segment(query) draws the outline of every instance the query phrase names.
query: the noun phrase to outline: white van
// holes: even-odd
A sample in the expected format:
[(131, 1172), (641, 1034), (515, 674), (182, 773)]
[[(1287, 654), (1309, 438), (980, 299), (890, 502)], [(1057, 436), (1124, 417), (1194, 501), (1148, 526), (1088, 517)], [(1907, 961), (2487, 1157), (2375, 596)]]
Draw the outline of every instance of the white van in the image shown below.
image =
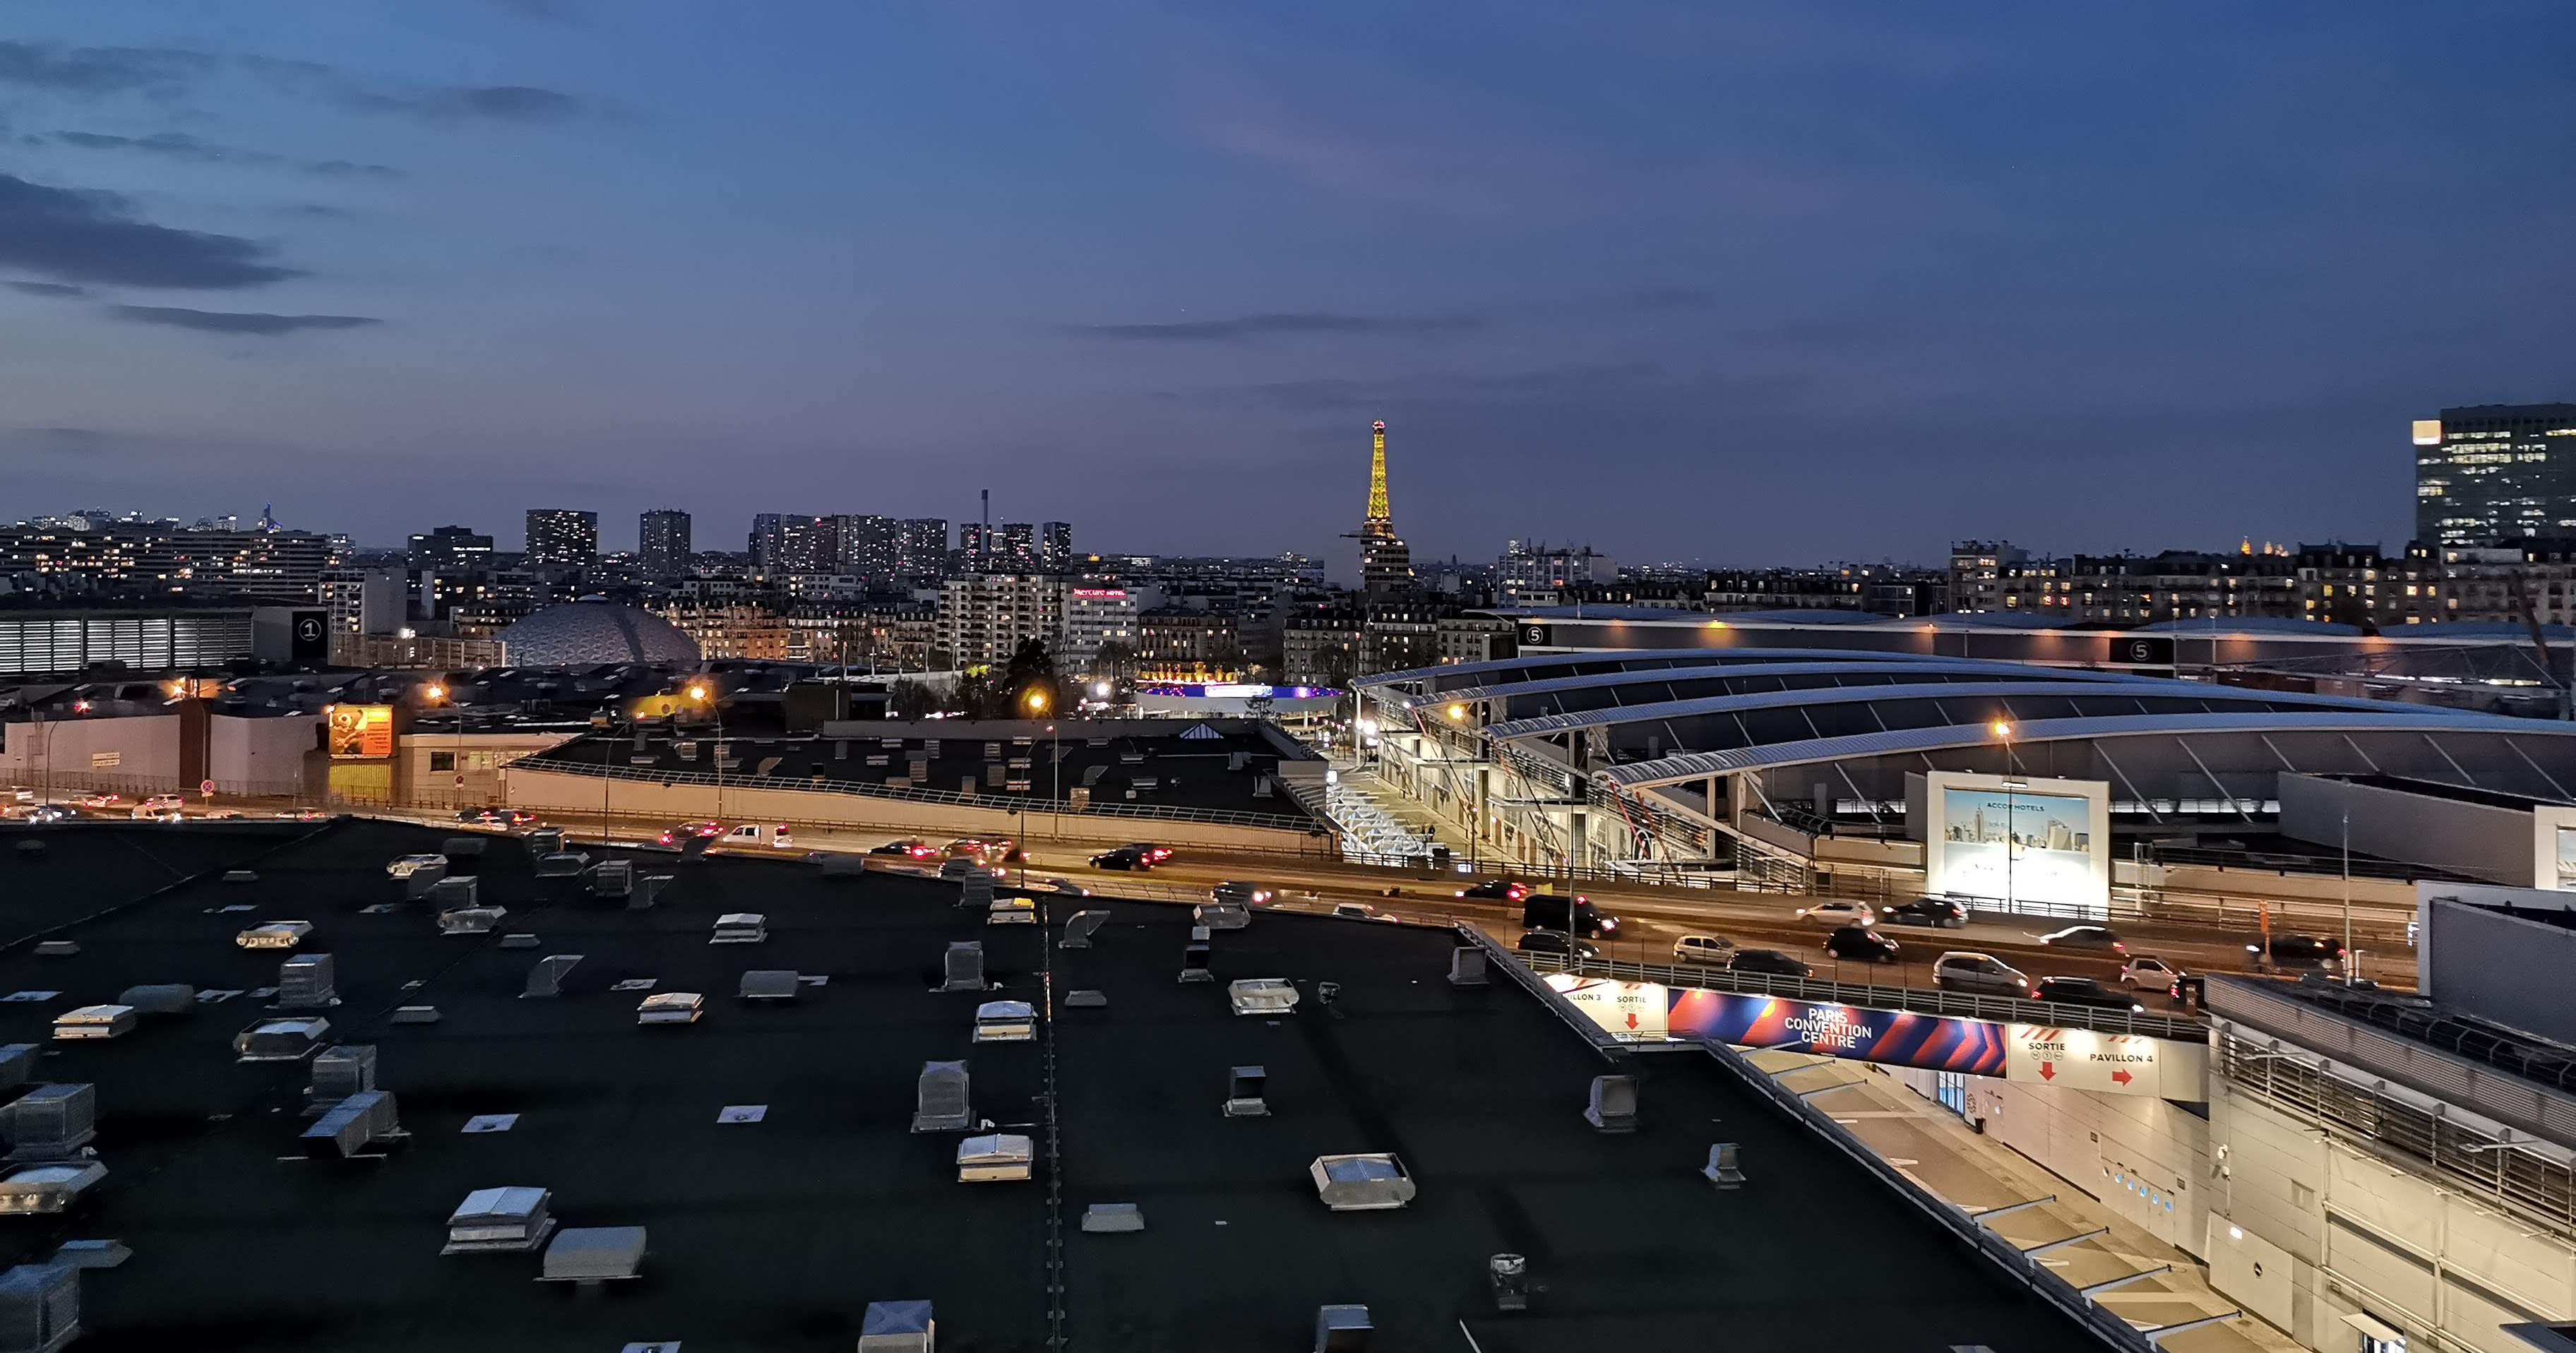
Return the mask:
[(783, 849), (792, 849), (794, 844), (791, 832), (786, 824), (771, 826), (753, 823), (747, 823), (732, 827), (718, 838), (719, 843), (736, 846), (768, 846)]

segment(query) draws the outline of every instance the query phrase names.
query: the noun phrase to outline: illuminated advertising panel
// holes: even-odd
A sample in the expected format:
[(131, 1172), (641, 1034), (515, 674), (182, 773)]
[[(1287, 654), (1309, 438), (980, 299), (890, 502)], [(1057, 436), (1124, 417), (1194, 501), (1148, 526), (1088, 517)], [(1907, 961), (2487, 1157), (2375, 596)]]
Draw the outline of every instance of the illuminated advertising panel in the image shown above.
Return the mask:
[(2009, 1027), (2007, 1078), (2068, 1089), (2202, 1101), (2207, 1099), (2205, 1046), (2142, 1036), (2018, 1024)]
[(1676, 991), (1666, 1021), (1668, 1037), (1704, 1039), (1753, 1048), (1787, 1050), (1894, 1065), (1987, 1076), (2002, 1076), (2006, 1066), (2005, 1026), (1981, 1021), (1800, 1001), (1780, 997), (1701, 990)]
[(1999, 900), (2007, 911), (2024, 902), (2096, 917), (2107, 914), (2110, 882), (2108, 785), (2104, 782), (2038, 778), (2013, 778), (1940, 772), (1926, 775), (1925, 860), (1929, 892)]
[(393, 755), (393, 708), (389, 705), (338, 704), (330, 707), (328, 713), (328, 747), (333, 759), (366, 759), (389, 758)]
[(1666, 1041), (1670, 989), (1660, 984), (1627, 982), (1557, 973), (1542, 978), (1548, 987), (1566, 996), (1572, 1004), (1605, 1031), (1624, 1041), (1657, 1042)]
[(2532, 886), (2540, 889), (2576, 891), (2576, 808), (2537, 806), (2533, 809), (2535, 853)]

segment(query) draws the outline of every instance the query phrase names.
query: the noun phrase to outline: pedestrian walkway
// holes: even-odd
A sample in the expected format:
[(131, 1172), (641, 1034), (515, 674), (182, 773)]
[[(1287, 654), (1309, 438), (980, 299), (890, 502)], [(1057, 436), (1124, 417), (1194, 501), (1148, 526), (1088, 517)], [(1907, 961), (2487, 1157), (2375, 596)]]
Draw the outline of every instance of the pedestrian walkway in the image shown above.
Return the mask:
[[(2055, 1196), (2054, 1201), (1992, 1218), (1987, 1229), (2024, 1250), (2096, 1231), (2103, 1234), (2047, 1251), (2039, 1261), (2079, 1288), (2169, 1266), (2168, 1270), (2096, 1294), (2098, 1305), (2142, 1330), (2179, 1325), (2236, 1311), (2238, 1304), (2210, 1289), (2199, 1263), (2181, 1249), (2163, 1243), (2010, 1148), (1975, 1132), (1962, 1120), (1866, 1063), (1773, 1051), (1749, 1053), (1754, 1064), (1831, 1116), (1881, 1157), (1942, 1199), (1970, 1212)], [(2303, 1346), (2261, 1320), (2241, 1315), (2220, 1323), (2180, 1331), (2159, 1341), (2170, 1353), (2299, 1353)]]

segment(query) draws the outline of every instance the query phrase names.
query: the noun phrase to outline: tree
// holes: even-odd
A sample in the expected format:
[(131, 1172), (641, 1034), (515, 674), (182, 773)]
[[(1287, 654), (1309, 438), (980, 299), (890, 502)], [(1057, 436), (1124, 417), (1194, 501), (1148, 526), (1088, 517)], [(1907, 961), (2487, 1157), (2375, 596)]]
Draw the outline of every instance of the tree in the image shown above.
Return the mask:
[(889, 693), (889, 713), (892, 717), (904, 719), (920, 719), (938, 711), (942, 705), (937, 693), (927, 682), (897, 681), (891, 687)]
[(1053, 715), (1060, 707), (1060, 684), (1053, 659), (1042, 639), (1033, 637), (1020, 640), (1004, 669), (996, 695), (1008, 703), (993, 714), (998, 717), (1025, 717)]
[(1123, 641), (1112, 639), (1100, 643), (1090, 667), (1093, 674), (1121, 684), (1133, 678), (1139, 656), (1133, 646)]

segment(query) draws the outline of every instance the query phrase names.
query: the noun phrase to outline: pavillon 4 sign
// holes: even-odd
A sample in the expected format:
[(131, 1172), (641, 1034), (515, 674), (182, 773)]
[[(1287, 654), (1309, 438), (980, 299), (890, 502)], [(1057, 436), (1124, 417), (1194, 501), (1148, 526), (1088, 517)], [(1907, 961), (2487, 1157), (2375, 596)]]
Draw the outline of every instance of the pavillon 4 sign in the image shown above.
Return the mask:
[(1678, 991), (1667, 1020), (1668, 1037), (1704, 1039), (1753, 1048), (1773, 1048), (1965, 1074), (2001, 1076), (2007, 1067), (2004, 1026), (1985, 1022), (1706, 990)]

